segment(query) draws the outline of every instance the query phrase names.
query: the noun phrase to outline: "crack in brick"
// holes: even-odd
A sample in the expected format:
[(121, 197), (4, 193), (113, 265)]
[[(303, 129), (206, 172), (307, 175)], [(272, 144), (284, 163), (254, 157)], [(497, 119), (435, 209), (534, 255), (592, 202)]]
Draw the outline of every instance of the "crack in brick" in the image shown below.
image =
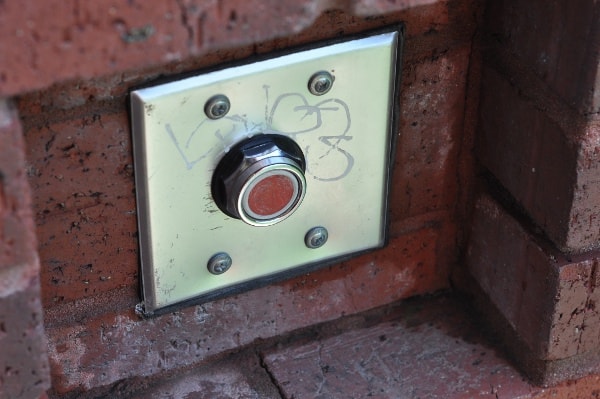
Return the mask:
[(367, 359), (355, 363), (354, 369), (364, 380), (370, 386), (374, 378), (374, 376), (371, 375), (366, 368), (366, 367), (371, 361), (375, 355), (376, 355), (374, 351), (373, 351)]
[(188, 14), (188, 10), (182, 0), (175, 0), (180, 10), (181, 23), (187, 32), (187, 41), (188, 49), (192, 52), (194, 45), (194, 30), (192, 25), (190, 22), (190, 18)]
[(260, 353), (257, 353), (259, 360), (260, 367), (264, 370), (273, 385), (276, 389), (281, 399), (294, 399), (293, 396), (291, 398), (287, 398), (282, 387), (279, 382), (270, 370), (265, 360), (264, 354)]
[[(596, 287), (596, 280), (598, 277), (598, 262), (599, 261), (595, 260), (592, 265), (590, 272), (589, 278), (587, 282), (587, 292), (585, 304), (583, 311), (584, 312), (583, 319), (579, 328), (579, 333), (578, 335), (576, 353), (578, 354), (582, 352), (583, 339), (590, 317), (594, 317), (595, 306), (595, 302), (592, 298), (592, 296)], [(583, 351), (585, 351), (584, 347)]]
[(595, 260), (592, 265), (590, 275), (588, 287), (588, 294), (594, 293), (593, 292), (596, 287), (596, 281), (598, 277), (598, 260)]
[(322, 354), (323, 346), (320, 342), (317, 352), (318, 356), (317, 361), (319, 371), (320, 381), (315, 394), (315, 397), (320, 397), (320, 395), (322, 395), (323, 388), (325, 385), (327, 381), (325, 374), (326, 367), (328, 367), (327, 365), (323, 365)]

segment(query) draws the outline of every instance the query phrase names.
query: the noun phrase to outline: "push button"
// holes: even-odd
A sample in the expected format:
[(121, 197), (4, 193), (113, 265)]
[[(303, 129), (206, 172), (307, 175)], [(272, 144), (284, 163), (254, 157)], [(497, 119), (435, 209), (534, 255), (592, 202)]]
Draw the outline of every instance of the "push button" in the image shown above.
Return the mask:
[(283, 170), (276, 170), (264, 174), (254, 181), (248, 188), (244, 194), (242, 205), (245, 212), (258, 219), (269, 219), (277, 217), (284, 213), (293, 206), (295, 201), (298, 196), (299, 186), (296, 177), (290, 172)]
[(306, 192), (306, 183), (304, 175), (306, 162), (300, 147), (289, 137), (275, 134), (263, 134), (242, 141), (236, 145), (222, 158), (214, 172), (211, 185), (213, 198), (221, 210), (229, 216), (240, 219), (253, 226), (268, 226), (284, 220), (298, 208)]

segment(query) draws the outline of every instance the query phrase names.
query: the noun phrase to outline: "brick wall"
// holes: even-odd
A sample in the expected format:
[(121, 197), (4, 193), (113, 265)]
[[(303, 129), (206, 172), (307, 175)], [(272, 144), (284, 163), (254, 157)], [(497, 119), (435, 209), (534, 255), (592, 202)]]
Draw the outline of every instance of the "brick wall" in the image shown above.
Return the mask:
[[(51, 396), (77, 397), (84, 391), (102, 390), (121, 379), (151, 375), (205, 362), (254, 342), (416, 295), (450, 288), (450, 281), (472, 294), (483, 317), (493, 326), (519, 364), (538, 382), (548, 384), (600, 370), (600, 315), (597, 311), (600, 249), (600, 95), (598, 76), (600, 56), (600, 5), (595, 1), (497, 0), (487, 2), (480, 30), (476, 29), (484, 2), (476, 0), (244, 1), (97, 1), (88, 4), (74, 0), (41, 2), (6, 0), (0, 3), (0, 94), (0, 105), (0, 309), (0, 340), (3, 350), (0, 355), (0, 397), (40, 397), (52, 378)], [(135, 190), (126, 94), (131, 87), (157, 78), (400, 22), (407, 24), (400, 97), (401, 117), (391, 196), (391, 241), (386, 248), (301, 277), (148, 320), (138, 319), (133, 310), (139, 299)], [(457, 267), (464, 252), (467, 269)]]
[[(449, 288), (449, 272), (459, 258), (464, 214), (469, 206), (472, 165), (471, 145), (478, 99), (478, 55), (471, 50), (480, 4), (477, 0), (325, 1), (206, 1), (96, 2), (58, 1), (37, 2), (9, 0), (0, 3), (0, 96), (14, 96), (21, 119), (27, 148), (27, 176), (31, 185), (41, 264), (40, 277), (52, 381), (52, 394), (76, 397), (83, 391), (107, 386), (122, 379), (153, 374), (200, 363), (259, 340), (396, 301), (402, 298)], [(131, 143), (126, 102), (128, 88), (160, 76), (176, 74), (279, 49), (401, 22), (407, 24), (400, 97), (401, 119), (391, 201), (391, 244), (382, 250), (295, 279), (148, 320), (137, 318), (133, 307), (139, 302), (137, 236)]]
[(598, 303), (598, 262), (600, 258), (600, 96), (598, 75), (600, 56), (600, 4), (595, 1), (566, 2), (535, 0), (501, 0), (488, 2), (484, 20), (482, 81), (479, 123), (476, 136), (476, 155), (483, 167), (486, 181), (476, 203), (467, 258), (468, 267), (476, 283), (472, 291), (477, 293), (484, 316), (494, 325), (512, 354), (527, 373), (541, 383), (548, 384), (598, 371), (600, 345)]
[[(48, 386), (48, 353), (53, 395), (78, 396), (82, 391), (100, 389), (125, 378), (145, 376), (201, 363), (254, 342), (416, 295), (449, 288), (452, 270), (455, 284), (473, 294), (477, 305), (525, 371), (539, 382), (546, 384), (599, 371), (598, 263), (600, 258), (600, 95), (598, 77), (600, 54), (600, 5), (592, 0), (577, 2), (502, 0), (487, 2), (481, 31), (475, 30), (483, 0), (326, 1), (174, 1), (129, 2), (25, 1), (0, 1), (0, 99), (0, 125), (0, 303), (0, 342), (5, 349), (0, 354), (0, 394), (9, 397), (38, 397)], [(135, 191), (126, 95), (129, 88), (162, 76), (186, 72), (258, 54), (401, 22), (407, 24), (400, 97), (401, 117), (391, 196), (391, 241), (385, 249), (295, 279), (148, 320), (139, 319), (132, 310), (139, 301)], [(466, 242), (467, 275), (457, 267)], [(42, 306), (48, 345), (42, 330)]]
[(12, 103), (0, 97), (0, 303), (0, 397), (19, 399), (39, 397), (49, 386), (49, 374), (43, 323), (43, 313), (40, 301), (39, 262), (36, 250), (35, 228), (30, 208), (31, 199), (25, 173), (25, 157), (21, 127), (16, 110)]

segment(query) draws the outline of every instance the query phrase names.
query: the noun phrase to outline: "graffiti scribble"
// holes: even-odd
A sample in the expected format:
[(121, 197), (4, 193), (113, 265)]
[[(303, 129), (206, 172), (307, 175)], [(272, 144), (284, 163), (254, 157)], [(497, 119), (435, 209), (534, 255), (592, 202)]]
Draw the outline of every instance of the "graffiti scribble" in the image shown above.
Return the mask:
[[(242, 132), (250, 136), (257, 133), (275, 133), (289, 136), (303, 147), (307, 163), (307, 173), (321, 181), (333, 181), (342, 179), (350, 173), (354, 165), (354, 157), (347, 148), (343, 148), (343, 144), (351, 141), (353, 137), (349, 133), (351, 126), (351, 114), (348, 106), (343, 100), (336, 98), (328, 99), (312, 104), (300, 93), (285, 93), (278, 96), (270, 107), (269, 104), (269, 86), (264, 85), (265, 95), (265, 108), (264, 121), (251, 121), (244, 115), (231, 115), (218, 120), (203, 118), (194, 129), (187, 133), (179, 131), (175, 132), (170, 122), (165, 124), (166, 132), (189, 170), (212, 154), (228, 150)], [(207, 134), (217, 137), (220, 144), (216, 144), (209, 148), (202, 148), (203, 139)]]

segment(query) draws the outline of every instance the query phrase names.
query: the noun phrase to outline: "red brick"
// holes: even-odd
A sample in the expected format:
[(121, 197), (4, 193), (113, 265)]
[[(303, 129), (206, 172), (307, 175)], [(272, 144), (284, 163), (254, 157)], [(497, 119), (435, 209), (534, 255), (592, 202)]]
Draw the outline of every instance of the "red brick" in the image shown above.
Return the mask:
[[(59, 303), (87, 298), (125, 286), (137, 285), (137, 241), (130, 141), (126, 127), (127, 119), (119, 113), (79, 119), (31, 130), (27, 135), (29, 146), (29, 174), (34, 193), (34, 206), (40, 243), (40, 254), (43, 266), (42, 271), (43, 298), (47, 308)], [(448, 273), (437, 269), (434, 247), (427, 248), (428, 241), (435, 242), (436, 236), (432, 230), (428, 237), (420, 238), (413, 248), (409, 242), (403, 250), (407, 257), (422, 253), (427, 258), (411, 264), (423, 267), (410, 290), (417, 294), (445, 284)], [(372, 255), (353, 262), (365, 262)]]
[(583, 320), (580, 335), (579, 347), (584, 348), (596, 348), (600, 346), (600, 285), (598, 281), (599, 273), (599, 264), (597, 260), (591, 265), (592, 274), (590, 277), (592, 281), (586, 288), (589, 293), (585, 306), (580, 310), (583, 315)]
[[(23, 44), (35, 39), (34, 32), (45, 37), (44, 42), (28, 47), (28, 53), (42, 59), (54, 55), (42, 70), (25, 61), (18, 78), (0, 82), (0, 90), (13, 93), (53, 86), (21, 98), (20, 109), (27, 127), (29, 177), (34, 189), (34, 207), (40, 241), (43, 297), (45, 303), (55, 389), (61, 394), (75, 395), (76, 390), (105, 386), (125, 377), (143, 376), (191, 365), (250, 343), (344, 315), (359, 312), (409, 296), (447, 288), (450, 265), (456, 258), (456, 226), (454, 222), (456, 161), (461, 141), (462, 107), (473, 24), (474, 1), (368, 1), (352, 2), (306, 1), (297, 3), (234, 2), (202, 3), (190, 1), (121, 5), (111, 12), (112, 3), (103, 0), (92, 5), (81, 4), (76, 17), (71, 1), (58, 6), (60, 18), (25, 26)], [(136, 292), (138, 268), (136, 222), (129, 129), (124, 104), (129, 87), (157, 77), (195, 69), (347, 33), (362, 31), (405, 20), (407, 33), (405, 65), (414, 84), (403, 85), (404, 100), (435, 90), (436, 98), (427, 98), (424, 108), (409, 109), (424, 124), (416, 133), (425, 136), (425, 150), (407, 133), (403, 145), (417, 157), (409, 161), (411, 168), (427, 168), (420, 176), (429, 187), (407, 208), (401, 195), (392, 204), (396, 218), (392, 228), (394, 236), (388, 248), (285, 282), (143, 322), (133, 315), (132, 308), (139, 299)], [(20, 14), (36, 19), (42, 10), (26, 6), (16, 12), (13, 3), (4, 6), (9, 23), (0, 27), (11, 36)], [(80, 29), (70, 38), (72, 46), (57, 50), (65, 30)], [(0, 73), (12, 67), (12, 58), (0, 63)], [(425, 109), (436, 122), (417, 114)], [(420, 189), (416, 178), (412, 177), (413, 190)], [(438, 127), (448, 134), (439, 140)], [(343, 10), (322, 11), (334, 6)], [(411, 175), (406, 171), (398, 180)]]
[[(413, 397), (417, 394), (428, 394), (420, 397), (449, 399), (487, 397), (530, 399), (558, 398), (573, 399), (597, 397), (600, 386), (600, 377), (594, 375), (546, 389), (535, 386), (521, 377), (495, 349), (491, 348), (483, 336), (480, 327), (472, 323), (461, 302), (449, 297), (411, 300), (316, 327), (309, 335), (301, 332), (252, 346), (246, 350), (200, 366), (165, 375), (128, 379), (116, 385), (76, 396), (81, 399), (102, 397), (121, 398), (175, 397), (198, 398), (266, 398), (317, 397), (313, 392), (321, 387), (321, 393), (329, 393), (328, 397), (363, 397), (370, 390), (374, 397)], [(262, 354), (260, 365), (256, 352)], [(384, 391), (393, 395), (377, 395)]]
[(0, 70), (1, 93), (10, 94), (39, 88), (64, 79), (79, 77), (87, 78), (135, 67), (168, 60), (172, 57), (179, 58), (190, 54), (187, 46), (188, 34), (181, 21), (182, 11), (175, 1), (133, 4), (118, 4), (111, 1), (100, 1), (83, 5), (72, 1), (27, 2), (9, 1), (3, 3), (0, 23), (2, 40), (0, 50), (5, 55)]
[(582, 140), (578, 131), (565, 132), (530, 101), (520, 95), (518, 89), (491, 68), (484, 70), (481, 100), (481, 115), (477, 148), (477, 155), (481, 161), (510, 192), (556, 245), (564, 251), (580, 251), (597, 246), (600, 241), (600, 223), (595, 216), (600, 212), (600, 204), (597, 200), (598, 182), (600, 178), (600, 169), (597, 165), (600, 158), (596, 129), (589, 129), (590, 140)]
[(457, 302), (444, 298), (427, 301), (413, 301), (401, 305), (392, 321), (383, 322), (375, 326), (348, 331), (336, 336), (274, 349), (265, 353), (264, 362), (285, 398), (432, 398), (457, 399), (498, 397), (505, 398), (528, 398), (532, 388), (508, 362), (486, 344), (479, 332), (466, 318)]
[(0, 98), (0, 349), (0, 397), (23, 399), (39, 396), (42, 391), (49, 387), (49, 377), (39, 289), (39, 263), (37, 258), (34, 226), (30, 206), (31, 202), (29, 189), (24, 172), (24, 148), (21, 128), (16, 111), (12, 104)]
[(501, 207), (488, 197), (484, 196), (477, 201), (467, 259), (468, 267), (482, 289), (537, 359), (550, 360), (564, 359), (596, 349), (599, 343), (596, 331), (584, 326), (600, 324), (597, 313), (591, 311), (589, 305), (594, 285), (592, 279), (594, 264), (598, 262), (598, 254), (591, 253), (569, 258), (539, 241)]
[[(514, 238), (514, 223), (500, 223), (501, 218), (506, 216), (501, 213), (501, 209), (489, 199), (485, 198), (477, 203), (472, 227), (472, 231), (467, 256), (467, 264), (469, 269), (481, 288), (489, 297), (508, 321), (512, 328), (516, 328), (519, 318), (523, 287), (520, 283), (524, 281), (527, 274), (527, 261), (524, 256), (527, 246), (527, 242), (524, 238), (522, 232), (518, 230), (522, 234)], [(510, 250), (506, 250), (510, 244)]]
[[(37, 258), (35, 253), (36, 243), (35, 233), (31, 211), (31, 200), (29, 188), (24, 172), (24, 150), (21, 126), (15, 109), (11, 103), (0, 98), (0, 234), (0, 270), (22, 264), (36, 264)], [(9, 282), (0, 280), (0, 292), (14, 288), (16, 281)], [(23, 287), (28, 286), (29, 279), (37, 274), (37, 269), (33, 269), (29, 275), (25, 276)]]
[(527, 261), (528, 269), (523, 284), (526, 288), (523, 293), (517, 328), (517, 332), (527, 338), (527, 343), (534, 349), (534, 353), (540, 353), (542, 359), (549, 360), (563, 359), (589, 351), (595, 350), (596, 344), (585, 347), (581, 346), (581, 342), (587, 299), (589, 294), (587, 289), (591, 270), (591, 262), (585, 258), (578, 261), (570, 261), (557, 254), (538, 248), (534, 244), (528, 247)]
[(600, 77), (597, 73), (600, 51), (600, 31), (597, 26), (600, 15), (600, 4), (592, 0), (579, 1), (576, 6), (569, 2), (537, 0), (499, 0), (487, 2), (486, 21), (486, 28), (493, 44), (506, 49), (530, 68), (561, 97), (584, 113), (596, 113), (600, 111)]
[(409, 0), (396, 2), (366, 1), (342, 3), (316, 0), (293, 1), (265, 0), (210, 2), (169, 0), (171, 1), (120, 4), (109, 0), (103, 0), (90, 3), (80, 3), (74, 0), (38, 2), (9, 0), (0, 4), (0, 52), (4, 55), (0, 63), (0, 95), (11, 95), (46, 87), (56, 82), (80, 78), (87, 79), (124, 71), (150, 67), (180, 61), (212, 51), (253, 44), (284, 36), (292, 36), (307, 28), (328, 8), (342, 8), (350, 14), (366, 16), (395, 12), (423, 5), (433, 5), (439, 2), (445, 6), (445, 2), (437, 0)]
[(147, 376), (163, 370), (170, 370), (192, 364), (261, 339), (277, 336), (293, 330), (386, 304), (408, 296), (430, 292), (448, 287), (448, 278), (436, 270), (439, 262), (435, 251), (437, 232), (430, 228), (394, 238), (388, 247), (344, 263), (281, 283), (148, 320), (139, 320), (129, 308), (93, 317), (85, 308), (80, 316), (70, 314), (71, 308), (66, 308), (64, 318), (73, 321), (63, 324), (54, 322), (48, 328), (50, 355), (54, 388), (61, 394), (80, 387), (88, 389), (113, 383), (120, 379), (136, 376)]
[[(69, 110), (88, 104), (100, 103), (105, 107), (107, 101), (119, 101), (119, 110), (125, 96), (130, 88), (161, 77), (207, 68), (222, 63), (243, 59), (253, 55), (267, 53), (346, 34), (352, 34), (403, 21), (407, 23), (406, 29), (405, 58), (411, 60), (416, 58), (431, 57), (430, 46), (434, 35), (436, 45), (447, 47), (457, 41), (468, 41), (474, 29), (474, 19), (465, 19), (465, 14), (470, 14), (473, 7), (472, 0), (463, 0), (450, 2), (425, 0), (427, 7), (406, 7), (398, 2), (392, 3), (383, 3), (387, 9), (394, 7), (402, 11), (374, 16), (368, 13), (369, 3), (347, 3), (356, 5), (356, 15), (351, 15), (340, 10), (334, 9), (323, 12), (310, 27), (294, 35), (282, 36), (258, 43), (248, 43), (244, 45), (228, 46), (204, 53), (199, 57), (187, 57), (173, 62), (161, 63), (153, 67), (145, 66), (141, 69), (110, 71), (97, 77), (73, 79), (63, 82), (59, 79), (50, 87), (42, 91), (31, 92), (19, 97), (20, 115), (29, 123), (45, 124), (49, 118), (40, 118), (40, 113), (49, 113), (52, 117), (69, 118)], [(422, 36), (425, 32), (429, 33), (427, 37)]]
[(29, 165), (28, 172), (33, 191), (33, 200), (40, 245), (40, 255), (42, 262), (42, 279), (43, 299), (46, 306), (51, 306), (56, 303), (89, 297), (95, 294), (124, 286), (137, 285), (137, 234), (133, 169), (128, 121), (124, 113), (95, 115), (30, 130), (27, 135)]
[(569, 223), (570, 232), (567, 238), (566, 246), (570, 248), (578, 248), (583, 243), (594, 242), (593, 247), (600, 248), (600, 129), (600, 122), (595, 122), (589, 124), (581, 136), (576, 167), (577, 173), (574, 190), (573, 203), (570, 214)]
[(201, 367), (194, 368), (186, 372), (180, 373), (173, 377), (157, 382), (153, 378), (153, 384), (143, 390), (132, 395), (122, 396), (132, 399), (140, 399), (169, 397), (193, 399), (211, 398), (228, 399), (281, 399), (280, 394), (267, 373), (261, 366), (258, 357), (246, 355), (241, 356), (235, 355), (224, 360), (213, 362)]
[(453, 49), (438, 57), (429, 58), (417, 63), (409, 65), (403, 70), (400, 106), (401, 112), (401, 121), (391, 196), (393, 221), (429, 212), (453, 209), (456, 204), (457, 191), (456, 176), (458, 154), (460, 150), (463, 125), (464, 104), (470, 47)]
[[(32, 122), (27, 135), (30, 180), (34, 190), (34, 206), (40, 242), (44, 304), (49, 307), (59, 303), (90, 298), (95, 295), (137, 285), (137, 243), (134, 206), (134, 189), (128, 120), (118, 107), (114, 113), (92, 108), (86, 115), (59, 122)], [(428, 59), (414, 69), (419, 69), (412, 80), (427, 80), (413, 87), (405, 85), (406, 101), (412, 96), (427, 97), (426, 91), (435, 87), (439, 92), (425, 104), (427, 109), (418, 108), (411, 111), (423, 124), (418, 133), (429, 136), (421, 149), (418, 142), (410, 142), (412, 134), (405, 134), (400, 157), (411, 158), (407, 151), (418, 155), (419, 159), (403, 160), (410, 164), (402, 169), (424, 169), (417, 177), (428, 181), (427, 188), (415, 195), (410, 210), (395, 211), (409, 201), (393, 198), (393, 215), (424, 214), (430, 210), (453, 209), (455, 193), (454, 169), (458, 145), (447, 140), (459, 139), (463, 93), (454, 89), (465, 85), (469, 48), (462, 47), (433, 60)], [(108, 99), (123, 95), (123, 74), (101, 81), (84, 82), (82, 87), (72, 85), (39, 93), (29, 98), (24, 110), (33, 119), (41, 117), (36, 112), (47, 111), (50, 121), (61, 108), (70, 109), (84, 103), (91, 94), (95, 100)], [(412, 26), (413, 31), (448, 22), (447, 4), (440, 2), (430, 6), (407, 10), (405, 14), (411, 16), (415, 13), (420, 17)], [(445, 126), (450, 118), (452, 127), (448, 137), (438, 140), (433, 126), (419, 113), (427, 110), (436, 115), (436, 126)], [(369, 22), (351, 18), (347, 30), (388, 22), (384, 19)], [(338, 14), (323, 17), (330, 22), (342, 23), (348, 18)], [(412, 176), (411, 188), (418, 191), (422, 185)], [(435, 164), (422, 167), (428, 160), (436, 157)], [(398, 181), (408, 176), (397, 173)], [(321, 30), (327, 25), (321, 21)]]
[[(32, 278), (27, 287), (19, 287), (8, 292), (0, 292), (0, 356), (0, 398), (26, 399), (38, 397), (41, 392), (50, 387), (50, 380), (46, 340), (44, 335), (43, 316), (40, 299), (39, 282), (38, 278)], [(5, 279), (7, 274), (0, 271), (0, 278)]]
[(575, 380), (568, 381), (552, 388), (544, 389), (532, 396), (532, 398), (539, 399), (557, 399), (555, 398), (568, 399), (597, 398), (600, 394), (600, 376), (596, 375), (592, 375)]

